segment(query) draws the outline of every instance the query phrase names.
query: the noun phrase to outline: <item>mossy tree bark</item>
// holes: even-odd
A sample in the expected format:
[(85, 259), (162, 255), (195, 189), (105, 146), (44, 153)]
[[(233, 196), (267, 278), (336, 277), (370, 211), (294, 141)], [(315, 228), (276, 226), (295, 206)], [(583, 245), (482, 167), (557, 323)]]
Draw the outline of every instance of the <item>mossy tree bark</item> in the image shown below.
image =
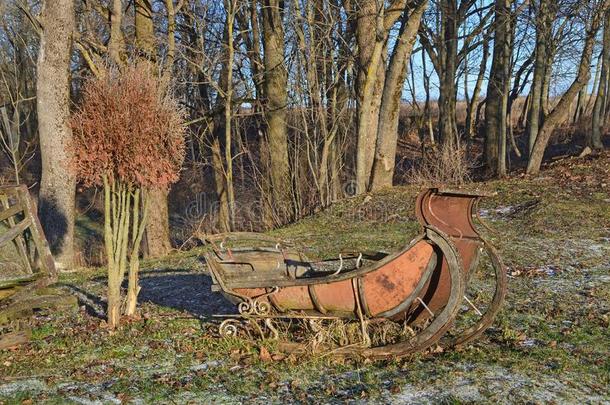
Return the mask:
[(355, 8), (355, 17), (356, 24), (355, 35), (358, 48), (357, 59), (357, 78), (356, 87), (357, 109), (357, 132), (356, 173), (356, 192), (359, 194), (367, 191), (374, 160), (375, 150), (383, 84), (383, 73), (385, 73), (385, 66), (383, 66), (383, 53), (387, 39), (384, 23), (385, 8), (383, 3), (375, 1), (357, 1)]
[[(401, 71), (399, 60), (404, 57), (405, 65), (409, 51), (409, 41), (395, 44), (397, 54), (395, 69), (390, 71), (387, 60), (390, 30), (398, 20), (408, 12), (408, 7), (414, 5), (406, 1), (398, 0), (391, 2), (387, 5), (383, 2), (359, 0), (353, 3), (350, 12), (355, 28), (355, 37), (358, 48), (356, 59), (357, 72), (356, 79), (357, 125), (356, 180), (356, 193), (363, 193), (371, 189), (376, 151), (380, 128), (380, 124), (393, 126), (391, 120), (386, 123), (379, 120), (391, 118), (393, 108), (391, 104), (396, 93), (397, 81), (402, 86), (406, 73)], [(387, 103), (383, 113), (384, 117), (380, 118), (386, 86), (387, 88)], [(391, 148), (393, 134), (389, 136), (391, 140), (383, 139), (381, 143)], [(394, 75), (390, 78), (389, 85), (386, 81), (386, 73)], [(410, 35), (403, 32), (403, 40)], [(409, 30), (409, 21), (404, 29)], [(392, 153), (388, 149), (382, 153)], [(419, 22), (414, 19), (410, 23)], [(414, 6), (420, 5), (418, 1)], [(398, 104), (400, 104), (400, 94)]]

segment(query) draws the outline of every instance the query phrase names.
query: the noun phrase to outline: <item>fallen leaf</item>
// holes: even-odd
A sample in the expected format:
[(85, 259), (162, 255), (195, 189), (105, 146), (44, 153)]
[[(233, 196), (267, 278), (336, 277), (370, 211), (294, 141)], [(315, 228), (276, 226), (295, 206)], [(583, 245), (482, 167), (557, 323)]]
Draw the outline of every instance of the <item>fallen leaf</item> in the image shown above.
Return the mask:
[(272, 360), (272, 358), (268, 350), (263, 346), (261, 346), (260, 349), (259, 359), (262, 361), (267, 362)]

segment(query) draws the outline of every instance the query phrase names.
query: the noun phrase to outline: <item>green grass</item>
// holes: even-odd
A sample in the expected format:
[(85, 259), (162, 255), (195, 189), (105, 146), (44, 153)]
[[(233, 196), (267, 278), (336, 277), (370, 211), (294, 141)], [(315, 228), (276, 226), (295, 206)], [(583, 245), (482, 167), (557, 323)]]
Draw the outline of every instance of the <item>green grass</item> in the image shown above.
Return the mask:
[[(487, 221), (498, 233), (483, 232), (497, 247), (512, 274), (506, 305), (491, 329), (477, 342), (458, 351), (417, 355), (406, 359), (377, 362), (339, 359), (328, 356), (289, 357), (267, 361), (260, 357), (261, 344), (273, 355), (278, 354), (273, 343), (217, 337), (209, 321), (200, 321), (187, 312), (146, 302), (140, 306), (144, 317), (112, 332), (105, 328), (102, 320), (86, 313), (52, 313), (32, 320), (32, 343), (19, 349), (0, 352), (0, 403), (19, 403), (30, 398), (35, 402), (64, 403), (69, 396), (104, 401), (113, 398), (125, 401), (139, 399), (148, 402), (319, 402), (343, 402), (349, 399), (454, 403), (482, 400), (489, 402), (597, 402), (608, 399), (610, 380), (610, 283), (607, 272), (610, 267), (610, 202), (608, 168), (610, 160), (607, 156), (596, 161), (570, 162), (569, 167), (555, 166), (536, 179), (515, 178), (472, 185), (498, 194), (481, 205), (490, 213)], [(344, 248), (394, 251), (420, 232), (412, 211), (417, 187), (399, 187), (376, 194), (344, 200), (313, 216), (271, 233), (306, 247), (312, 256), (329, 256)], [(144, 272), (201, 272), (200, 249), (142, 263)], [(104, 294), (104, 268), (97, 268), (61, 275), (60, 286), (76, 286), (94, 296)], [(32, 377), (46, 385), (45, 390), (6, 389), (7, 385)], [(508, 216), (496, 210), (503, 207), (525, 207)], [(542, 266), (553, 266), (554, 275), (535, 271)]]

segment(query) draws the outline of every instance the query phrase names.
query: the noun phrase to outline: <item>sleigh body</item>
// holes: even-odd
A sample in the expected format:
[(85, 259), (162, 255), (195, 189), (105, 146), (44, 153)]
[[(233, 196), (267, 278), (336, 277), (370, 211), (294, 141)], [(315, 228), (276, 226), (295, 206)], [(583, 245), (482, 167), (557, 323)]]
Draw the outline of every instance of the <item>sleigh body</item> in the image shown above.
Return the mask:
[(425, 348), (439, 339), (451, 325), (463, 300), (470, 273), (477, 265), (480, 253), (485, 250), (492, 259), (499, 282), (496, 288), (493, 311), (482, 314), (481, 320), (462, 337), (462, 343), (481, 333), (491, 322), (503, 299), (506, 288), (502, 265), (492, 249), (479, 234), (473, 224), (478, 201), (482, 196), (477, 194), (429, 189), (417, 196), (416, 213), (422, 228), (421, 234), (397, 252), (390, 254), (378, 252), (353, 252), (339, 255), (337, 259), (311, 260), (295, 248), (259, 235), (255, 236), (267, 247), (227, 248), (225, 240), (218, 245), (212, 241), (214, 249), (205, 257), (213, 279), (213, 288), (238, 305), (240, 316), (330, 317), (363, 320), (385, 319), (421, 327), (416, 336), (408, 342), (374, 348), (363, 349), (380, 356), (401, 355)]

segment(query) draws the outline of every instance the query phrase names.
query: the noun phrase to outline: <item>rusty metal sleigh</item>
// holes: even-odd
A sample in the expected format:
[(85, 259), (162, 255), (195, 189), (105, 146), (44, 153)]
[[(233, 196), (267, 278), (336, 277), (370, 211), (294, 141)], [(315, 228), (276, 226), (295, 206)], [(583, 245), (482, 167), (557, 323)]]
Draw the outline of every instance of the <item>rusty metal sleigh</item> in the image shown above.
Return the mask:
[[(403, 248), (392, 254), (381, 252), (345, 252), (335, 259), (311, 260), (301, 251), (289, 243), (255, 233), (237, 233), (206, 237), (213, 249), (204, 255), (213, 280), (213, 290), (219, 291), (237, 306), (238, 314), (223, 316), (218, 330), (224, 336), (236, 335), (242, 320), (261, 321), (275, 334), (272, 321), (298, 319), (310, 320), (329, 319), (355, 320), (361, 322), (362, 344), (336, 348), (335, 353), (356, 353), (369, 357), (399, 357), (425, 350), (443, 340), (444, 346), (454, 346), (471, 342), (490, 326), (501, 307), (507, 291), (506, 271), (494, 248), (480, 235), (474, 225), (474, 220), (478, 219), (478, 202), (486, 195), (430, 188), (420, 193), (416, 202), (416, 215), (423, 231)], [(407, 340), (373, 346), (367, 333), (367, 324), (381, 320), (402, 324), (413, 331)], [(479, 308), (467, 294), (473, 273), (478, 269), (482, 254), (486, 255), (490, 270), (482, 276), (491, 281), (491, 292), (486, 296), (484, 308)], [(228, 242), (250, 240), (266, 246), (228, 248)], [(464, 311), (469, 311), (469, 322), (459, 323), (458, 319), (466, 319)]]

